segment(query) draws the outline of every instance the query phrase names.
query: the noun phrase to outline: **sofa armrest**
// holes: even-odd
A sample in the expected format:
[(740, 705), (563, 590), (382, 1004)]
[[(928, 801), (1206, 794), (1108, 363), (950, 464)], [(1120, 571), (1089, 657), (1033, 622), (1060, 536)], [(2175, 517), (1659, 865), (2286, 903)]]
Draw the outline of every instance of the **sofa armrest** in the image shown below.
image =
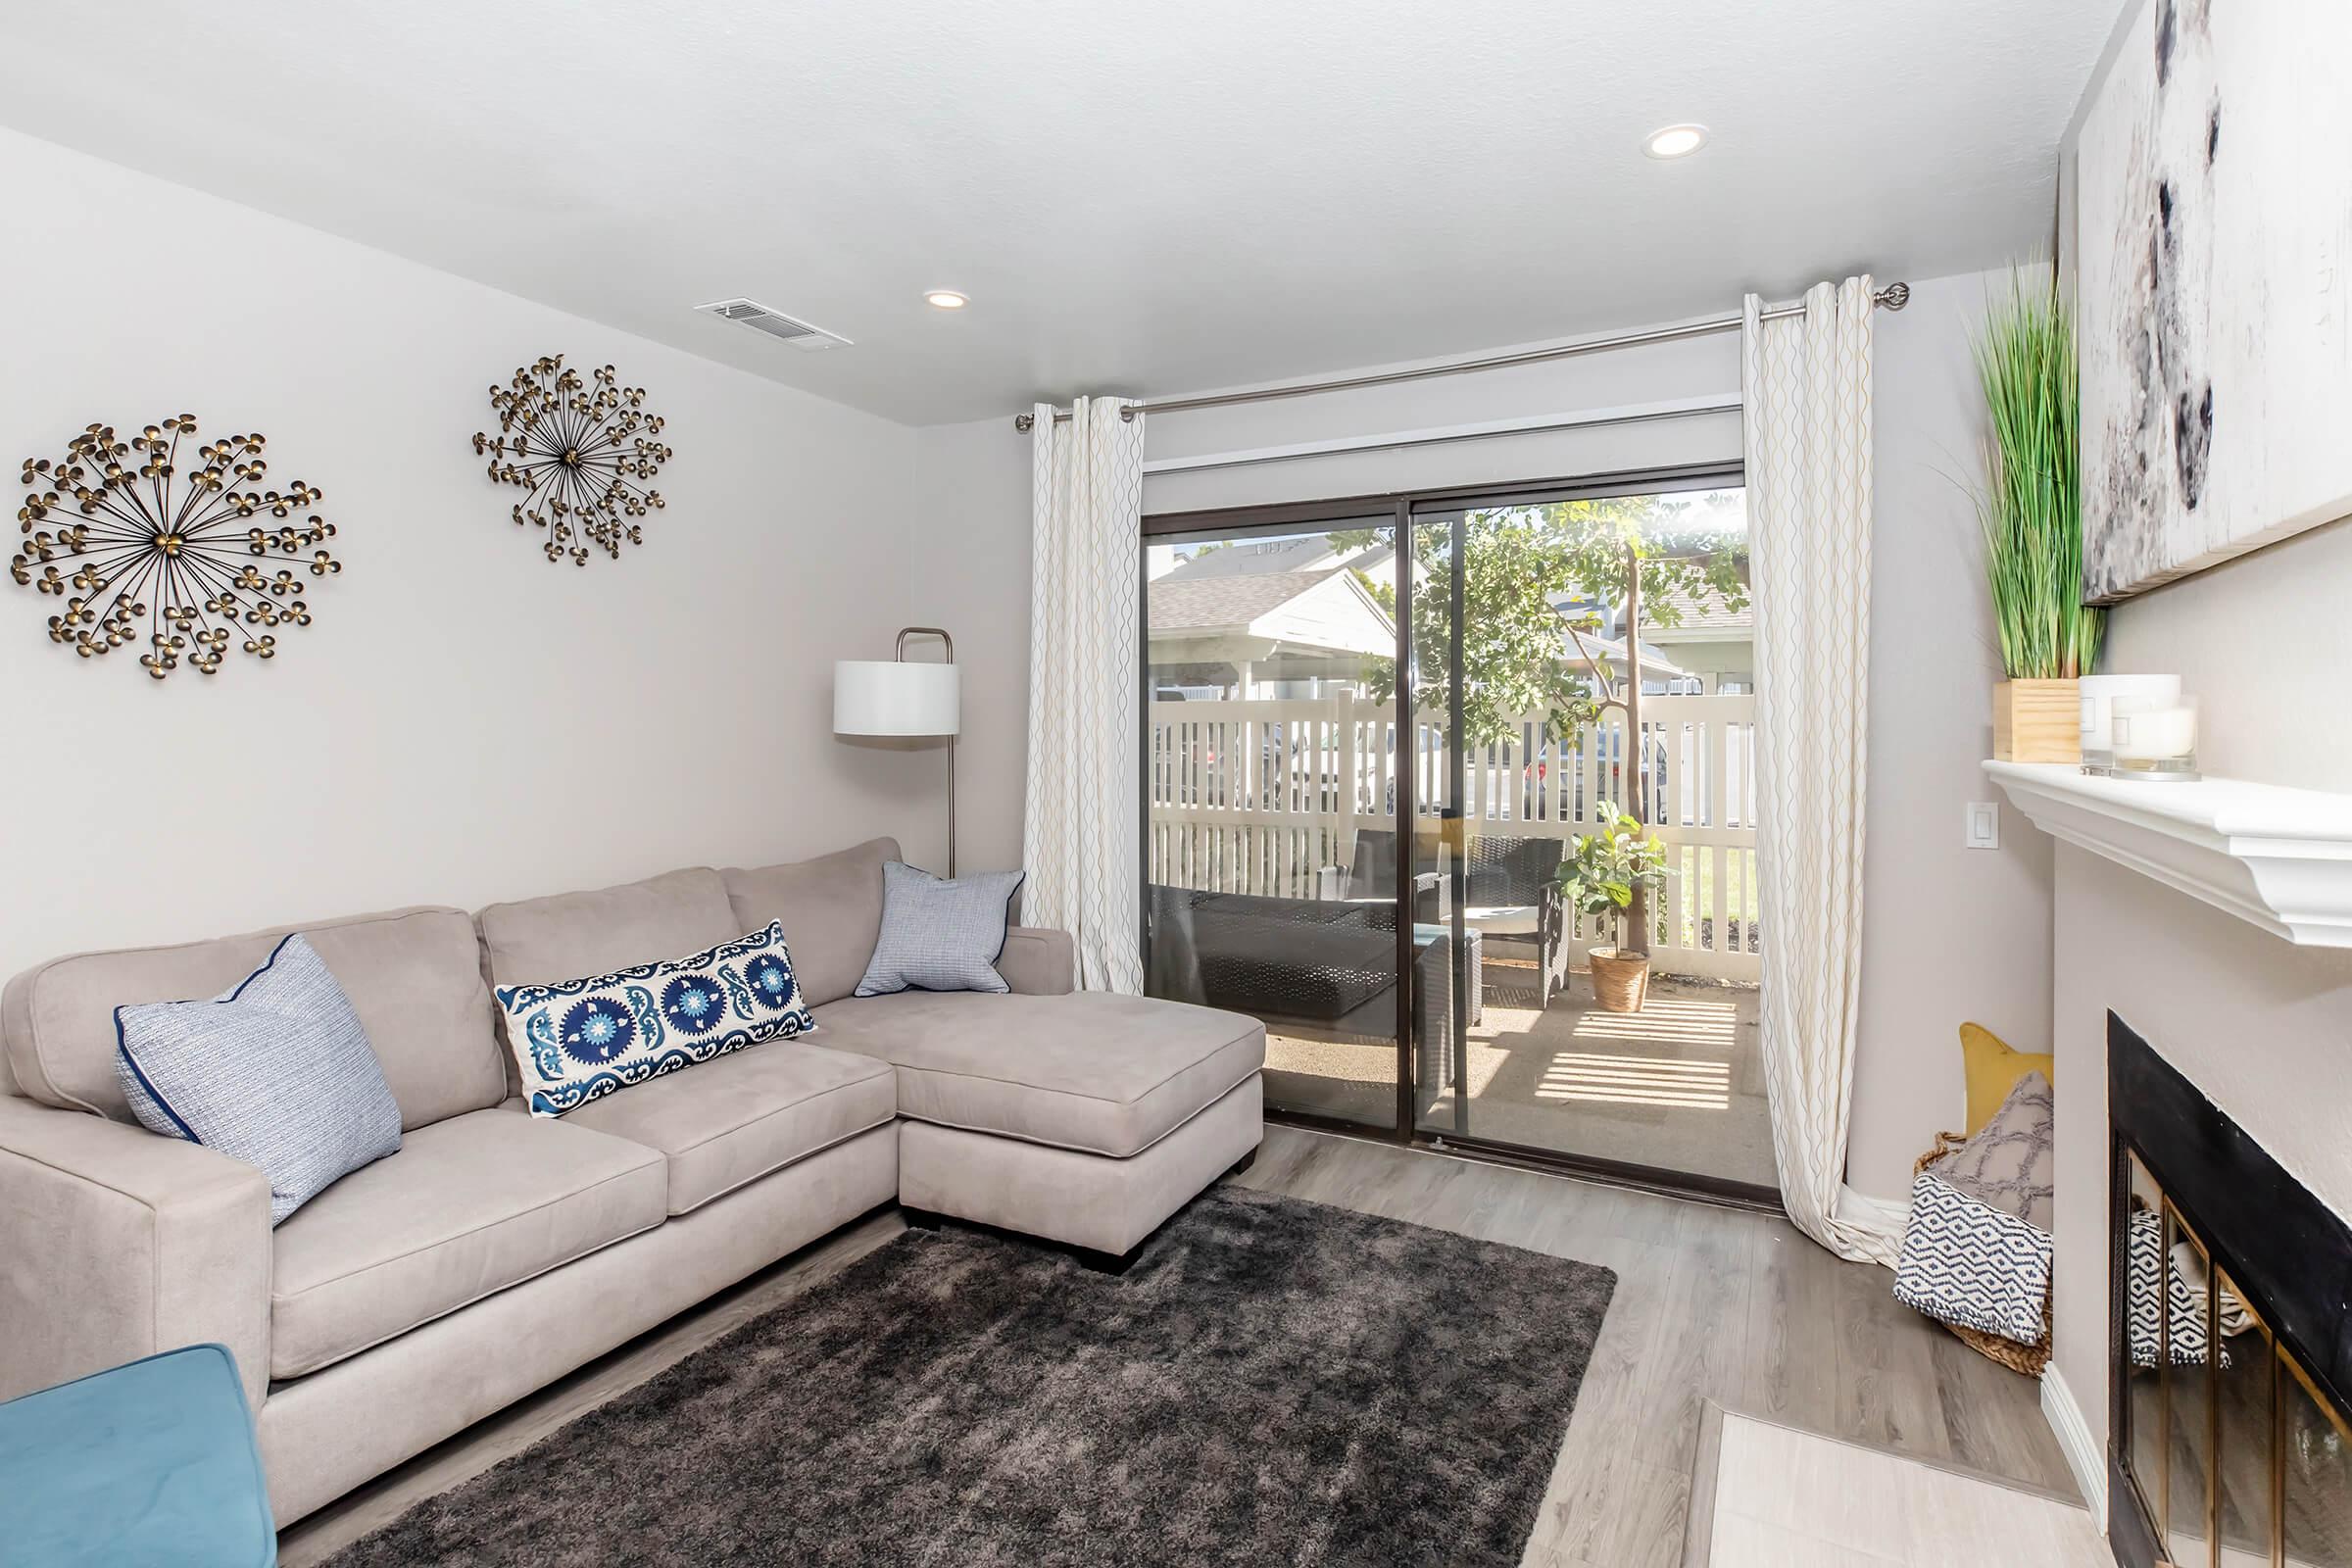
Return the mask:
[(1075, 954), (1073, 938), (1064, 931), (1014, 926), (1007, 929), (1004, 947), (995, 965), (1014, 994), (1039, 995), (1064, 995), (1074, 990)]
[(270, 1186), (261, 1169), (203, 1147), (90, 1113), (53, 1108), (0, 1092), (0, 1399), (13, 1397), (167, 1349), (202, 1343), (222, 1343), (234, 1354), (250, 1406), (258, 1412), (267, 1385), (272, 1258)]

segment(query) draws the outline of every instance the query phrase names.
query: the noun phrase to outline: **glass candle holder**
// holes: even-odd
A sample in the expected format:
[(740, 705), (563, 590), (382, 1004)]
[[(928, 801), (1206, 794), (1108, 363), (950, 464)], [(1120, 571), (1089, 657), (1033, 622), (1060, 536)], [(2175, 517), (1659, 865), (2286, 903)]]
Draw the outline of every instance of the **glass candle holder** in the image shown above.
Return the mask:
[(2196, 761), (2198, 719), (2197, 701), (2194, 697), (2126, 696), (2114, 698), (2110, 715), (2111, 776), (2148, 782), (2191, 781), (2199, 777)]
[(2121, 698), (2157, 699), (2165, 706), (2179, 706), (2182, 684), (2180, 675), (2151, 674), (2110, 674), (2082, 676), (2078, 682), (2081, 707), (2080, 731), (2082, 772), (2102, 776), (2113, 774), (2112, 716), (2115, 703)]

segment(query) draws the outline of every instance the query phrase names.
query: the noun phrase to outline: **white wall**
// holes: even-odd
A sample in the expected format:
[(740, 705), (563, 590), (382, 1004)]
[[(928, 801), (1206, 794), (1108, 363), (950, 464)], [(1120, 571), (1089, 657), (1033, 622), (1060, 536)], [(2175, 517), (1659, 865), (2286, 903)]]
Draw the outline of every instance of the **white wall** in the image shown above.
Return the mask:
[[(2037, 1050), (2049, 1028), (2049, 848), (2020, 817), (2004, 814), (2003, 848), (1988, 854), (1960, 848), (1964, 803), (1994, 798), (1977, 767), (1989, 749), (1989, 691), (1997, 672), (1969, 497), (1981, 433), (1966, 343), (1991, 275), (1913, 281), (1911, 308), (1879, 316), (1876, 376), (1878, 468), (1862, 1051), (1857, 1072), (1852, 1179), (1866, 1191), (1897, 1197), (1908, 1189), (1910, 1161), (1962, 1111), (1956, 1026), (1976, 1018)], [(911, 553), (918, 609), (956, 628), (965, 661), (999, 661), (986, 682), (967, 671), (966, 864), (1017, 862), (1025, 714), (1030, 437), (1017, 434), (1004, 417), (919, 431), (921, 547)], [(1726, 335), (1515, 369), (1168, 416), (1147, 426), (1149, 461), (1738, 392), (1739, 338)], [(1146, 510), (1161, 512), (1375, 493), (1392, 488), (1485, 484), (1740, 459), (1737, 414), (1149, 477)]]
[[(1971, 487), (1978, 480), (1984, 428), (1969, 349), (1990, 287), (2006, 284), (2003, 272), (1916, 282), (1910, 308), (1880, 322), (1875, 372), (1876, 523), (1874, 541), (1861, 1041), (1849, 1150), (1849, 1182), (1867, 1193), (1892, 1198), (1907, 1195), (1913, 1162), (1940, 1129), (1959, 1127), (1965, 1102), (1957, 1025), (1978, 1020), (2023, 1050), (2045, 1049), (2049, 1000), (2050, 844), (1988, 784), (1979, 765), (1990, 753), (1990, 691), (2001, 674)], [(1988, 852), (1962, 848), (1966, 803), (2002, 801), (2000, 849)]]
[(2104, 668), (2178, 671), (2200, 702), (2200, 765), (2208, 772), (2305, 788), (2352, 793), (2352, 704), (2347, 704), (2345, 678), (2352, 665), (2352, 520), (2347, 518), (2129, 601), (2111, 615)]
[[(958, 742), (958, 870), (1007, 869), (1021, 865), (1028, 712), (1031, 440), (1013, 429), (1009, 411), (1001, 417), (917, 430), (915, 492), (904, 561), (909, 618), (951, 630), (962, 664), (963, 731)], [(905, 844), (910, 858), (926, 846), (944, 854), (945, 830), (936, 808), (924, 808)]]
[[(46, 639), (55, 600), (0, 582), (0, 686), (9, 696), (0, 971), (77, 948), (180, 939), (414, 902), (481, 903), (639, 876), (684, 863), (774, 860), (927, 821), (940, 786), (932, 769), (830, 738), (830, 661), (843, 648), (883, 650), (903, 615), (902, 559), (913, 431), (344, 241), (12, 133), (0, 131), (0, 200), (19, 217), (0, 255), (0, 432), (9, 457), (63, 456), (66, 438), (93, 419), (128, 428), (193, 412), (205, 435), (265, 431), (270, 482), (312, 481), (346, 570), (312, 593), (316, 624), (286, 633), (267, 665), (233, 652), (220, 674), (149, 679), (129, 650), (85, 662)], [(468, 440), (492, 418), (486, 389), (536, 356), (561, 352), (586, 368), (611, 361), (667, 420), (676, 457), (659, 483), (669, 503), (620, 562), (551, 564), (508, 515), (521, 492), (490, 482)]]

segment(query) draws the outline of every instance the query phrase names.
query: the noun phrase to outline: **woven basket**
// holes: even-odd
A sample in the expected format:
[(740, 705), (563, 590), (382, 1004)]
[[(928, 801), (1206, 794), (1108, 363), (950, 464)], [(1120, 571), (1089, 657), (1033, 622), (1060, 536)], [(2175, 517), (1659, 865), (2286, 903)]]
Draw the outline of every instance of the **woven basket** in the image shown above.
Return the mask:
[[(2043, 1303), (2043, 1331), (2039, 1344), (2029, 1346), (1976, 1329), (1934, 1319), (1973, 1349), (2012, 1371), (2038, 1379), (2046, 1368), (2051, 1354), (2051, 1305), (2046, 1293)], [(1915, 1177), (1961, 1147), (1967, 1141), (1963, 1134), (1946, 1131), (1938, 1134), (1935, 1147), (1914, 1163)]]
[(1640, 1012), (1644, 1005), (1650, 971), (1648, 956), (1603, 948), (1588, 952), (1588, 962), (1597, 1004), (1604, 1012), (1623, 1014)]

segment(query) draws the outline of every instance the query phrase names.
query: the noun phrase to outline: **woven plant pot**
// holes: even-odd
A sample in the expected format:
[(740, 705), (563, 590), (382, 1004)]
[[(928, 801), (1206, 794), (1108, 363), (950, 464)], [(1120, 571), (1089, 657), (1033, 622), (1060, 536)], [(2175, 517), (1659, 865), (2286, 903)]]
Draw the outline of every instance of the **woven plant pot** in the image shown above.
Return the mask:
[(1615, 1013), (1636, 1013), (1644, 1005), (1649, 975), (1648, 955), (1624, 953), (1612, 948), (1593, 948), (1588, 956), (1595, 997), (1601, 1011)]
[[(2043, 1303), (2043, 1328), (2039, 1344), (2029, 1346), (1996, 1335), (1932, 1318), (1976, 1351), (2014, 1372), (2039, 1379), (2051, 1357), (2051, 1305), (2046, 1294)], [(1947, 1131), (1938, 1134), (1935, 1147), (1914, 1163), (1915, 1177), (1947, 1156), (1966, 1142), (1965, 1135)]]

